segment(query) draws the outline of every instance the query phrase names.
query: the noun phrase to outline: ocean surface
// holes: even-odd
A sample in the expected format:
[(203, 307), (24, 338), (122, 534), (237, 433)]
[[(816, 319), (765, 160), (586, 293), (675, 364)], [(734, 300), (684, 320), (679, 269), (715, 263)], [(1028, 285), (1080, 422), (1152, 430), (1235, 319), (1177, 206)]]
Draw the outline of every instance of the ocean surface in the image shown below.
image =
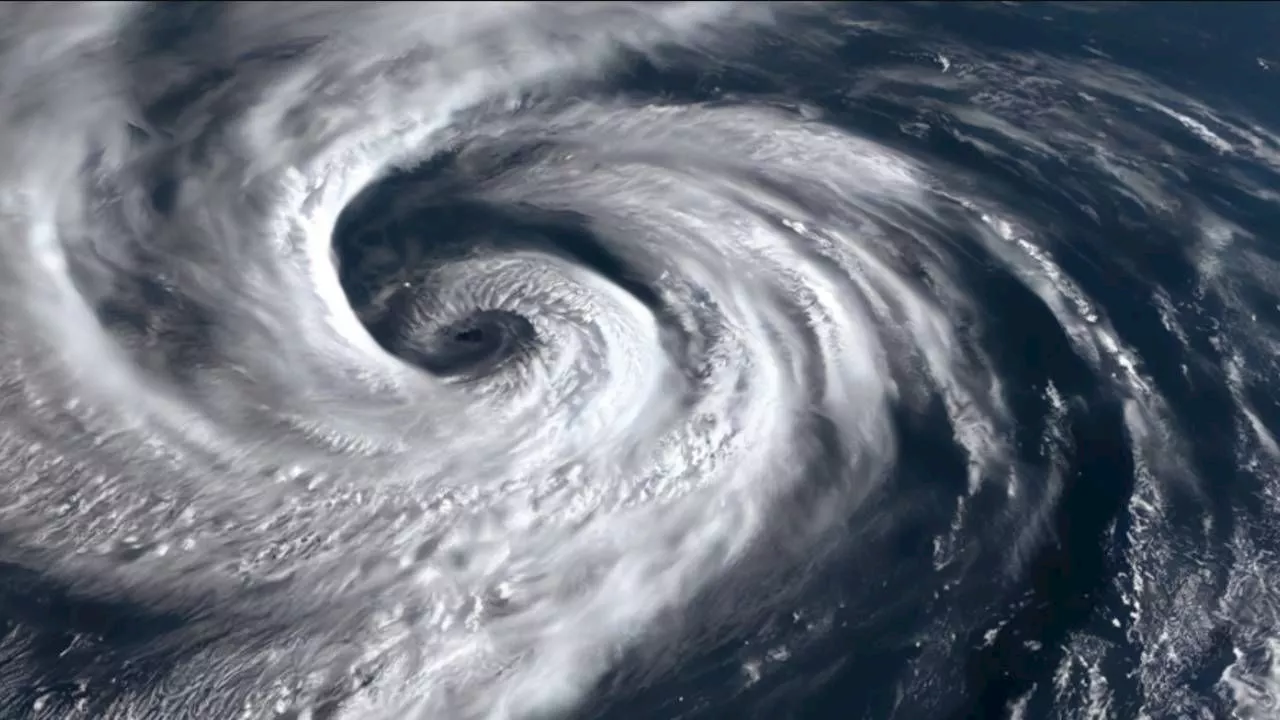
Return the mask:
[(0, 718), (440, 720), (1269, 719), (1280, 709), (1280, 3), (124, 3), (0, 5), (0, 559)]

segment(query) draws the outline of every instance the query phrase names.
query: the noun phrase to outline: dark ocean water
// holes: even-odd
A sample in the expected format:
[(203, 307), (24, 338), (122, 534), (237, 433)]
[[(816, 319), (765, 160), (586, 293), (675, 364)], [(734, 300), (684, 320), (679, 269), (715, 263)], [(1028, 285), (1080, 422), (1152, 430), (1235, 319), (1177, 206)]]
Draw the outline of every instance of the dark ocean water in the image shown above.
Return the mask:
[[(532, 251), (593, 272), (667, 327), (685, 318), (663, 281), (684, 256), (641, 261), (588, 204), (559, 199), (596, 198), (560, 175), (517, 174), (595, 152), (583, 166), (608, 198), (634, 189), (604, 172), (619, 155), (682, 179), (743, 162), (721, 189), (782, 199), (812, 227), (859, 227), (828, 200), (845, 199), (878, 230), (868, 258), (893, 258), (884, 270), (943, 308), (936, 317), (896, 316), (903, 327), (952, 320), (959, 346), (975, 347), (997, 390), (949, 396), (919, 367), (893, 375), (907, 399), (887, 405), (897, 447), (862, 448), (837, 417), (815, 411), (794, 443), (830, 454), (803, 457), (805, 481), (767, 495), (774, 521), (711, 579), (672, 599), (644, 586), (600, 593), (621, 607), (654, 606), (605, 629), (583, 625), (596, 667), (564, 666), (590, 688), (570, 720), (1034, 720), (1280, 718), (1280, 450), (1280, 363), (1280, 3), (870, 3), (782, 9), (758, 31), (710, 49), (682, 37), (671, 51), (623, 50), (621, 59), (552, 94), (599, 104), (563, 120), (517, 88), (492, 103), (521, 108), (510, 137), (477, 121), (427, 157), (375, 174), (334, 213), (330, 247), (347, 300), (380, 350), (431, 378), (474, 388), (539, 350), (547, 331), (523, 310), (474, 309), (425, 333), (421, 297), (400, 282), (418, 270)], [(352, 601), (309, 576), (236, 576), (250, 599), (224, 605), (182, 592), (168, 565), (148, 571), (173, 582), (159, 591), (80, 583), (81, 565), (33, 567), (20, 531), (0, 523), (7, 550), (0, 596), (0, 718), (375, 718), (344, 702), (373, 681), (364, 676), (303, 715), (243, 699), (277, 673), (275, 637), (327, 640), (330, 623), (382, 607), (381, 585)], [(259, 338), (306, 340), (278, 329), (307, 303), (285, 298), (288, 274), (263, 292), (253, 251), (191, 241), (176, 231), (134, 273), (137, 292), (101, 302), (98, 318), (126, 346), (161, 326), (184, 344), (138, 366), (166, 378), (270, 461), (249, 478), (276, 477), (296, 446), (267, 444), (283, 424), (254, 424), (275, 403), (339, 436), (369, 417), (392, 428), (377, 441), (416, 425), (370, 405), (349, 414), (343, 387), (360, 369), (316, 371), (290, 349), (252, 374)], [(277, 199), (274, 174), (221, 160), (219, 126), (262, 99), (233, 80), (305, 52), (197, 3), (150, 18), (134, 41), (141, 57), (179, 58), (196, 69), (163, 93), (139, 70), (137, 136), (147, 207), (173, 231), (237, 225)], [(761, 144), (777, 149), (776, 166), (800, 157), (818, 174), (824, 156), (783, 129), (828, 127), (927, 169), (935, 212), (858, 182), (755, 163)], [(709, 159), (667, 158), (661, 136), (612, 127), (655, 107), (693, 108), (686, 130), (717, 111), (732, 119), (723, 135), (694, 135)], [(850, 457), (895, 455), (890, 480), (875, 484), (815, 540), (804, 536), (805, 514), (840, 505)], [(160, 467), (175, 477), (238, 477), (239, 447), (215, 463), (215, 452)], [(493, 691), (465, 685), (425, 718), (472, 720)], [(247, 298), (264, 302), (261, 337), (217, 318)], [(340, 30), (289, 15), (299, 45)], [(303, 377), (325, 387), (314, 407), (281, 389)], [(1011, 452), (987, 463), (981, 429), (995, 426)], [(636, 212), (661, 219), (686, 197), (672, 190)], [(537, 131), (540, 111), (598, 143)], [(819, 388), (841, 371), (788, 347), (809, 360), (806, 379)], [(572, 628), (527, 649), (520, 660), (569, 645)], [(771, 137), (758, 130), (763, 107), (787, 118)], [(308, 604), (311, 593), (341, 597), (334, 616)], [(710, 308), (725, 288), (693, 287), (688, 296)], [(409, 643), (429, 654), (445, 647), (431, 629)], [(74, 435), (71, 424), (38, 436), (50, 447)], [(225, 269), (234, 280), (177, 296)], [(222, 397), (223, 389), (243, 367), (247, 391)], [(539, 26), (548, 46), (578, 30)], [(544, 718), (534, 702), (502, 719)], [(764, 204), (774, 229), (796, 225)], [(434, 559), (440, 535), (414, 550)], [(736, 279), (751, 263), (712, 272)], [(213, 288), (240, 292), (221, 306)], [(551, 199), (524, 188), (546, 181)], [(526, 621), (550, 627), (556, 613)], [(398, 692), (427, 694), (408, 680)]]
[[(946, 422), (900, 426), (905, 452), (898, 489), (924, 508), (901, 528), (873, 574), (857, 561), (828, 570), (810, 593), (842, 599), (826, 633), (804, 657), (742, 691), (743, 644), (731, 643), (689, 656), (676, 675), (633, 698), (615, 699), (580, 716), (607, 718), (1002, 718), (1095, 717), (1102, 718), (1177, 717), (1186, 710), (1162, 712), (1136, 678), (1140, 664), (1153, 662), (1129, 628), (1113, 621), (1128, 614), (1122, 579), (1135, 467), (1124, 429), (1122, 403), (1077, 355), (1052, 315), (1028, 289), (974, 256), (964, 272), (978, 290), (998, 366), (1021, 417), (1035, 417), (1047, 381), (1075, 399), (1067, 426), (1074, 452), (1061, 497), (1044, 519), (1044, 536), (1012, 578), (998, 563), (967, 569), (969, 588), (949, 588), (930, 566), (931, 538), (946, 531), (945, 498), (963, 484), (965, 459), (950, 444)], [(1197, 270), (1184, 252), (1199, 241), (1195, 228), (1151, 219), (1148, 208), (1111, 192), (1078, 163), (1039, 160), (1012, 147), (1004, 163), (950, 132), (946, 115), (866, 92), (851, 93), (847, 78), (925, 60), (949, 43), (982, 53), (1026, 53), (1069, 61), (1104, 58), (1216, 107), (1244, 112), (1274, 128), (1280, 119), (1279, 5), (1231, 3), (918, 3), (859, 9), (853, 15), (890, 21), (912, 32), (884, 37), (856, 34), (821, 56), (789, 58), (786, 48), (747, 70), (638, 64), (620, 87), (625, 92), (711, 102), (721, 93), (781, 97), (820, 108), (823, 120), (914, 154), (954, 165), (1003, 188), (1011, 205), (1059, 233), (1066, 247), (1057, 262), (1109, 315), (1117, 331), (1130, 342), (1191, 440), (1190, 470), (1206, 482), (1178, 500), (1171, 529), (1218, 567), (1187, 564), (1174, 572), (1209, 572), (1223, 588), (1234, 559), (1228, 545), (1236, 524), (1265, 527), (1261, 537), (1276, 541), (1274, 519), (1258, 500), (1274, 477), (1259, 477), (1238, 463), (1234, 399), (1220, 386), (1216, 315), (1233, 311), (1196, 293)], [(1264, 238), (1258, 251), (1273, 259), (1280, 256), (1280, 206), (1224, 181), (1224, 167), (1247, 174), (1257, 169), (1251, 161), (1226, 158), (1143, 107), (1131, 107), (1126, 120), (1155, 134), (1191, 161), (1183, 189)], [(1234, 661), (1228, 621), (1219, 621), (1195, 662), (1175, 679), (1205, 703), (1185, 717), (1268, 717), (1280, 707), (1243, 715), (1220, 695), (1222, 673)], [(1104, 708), (1071, 707), (1053, 694), (1054, 674), (1070, 661), (1072, 636), (1098, 637), (1111, 646), (1099, 667), (1114, 691)], [(919, 685), (904, 681), (920, 654), (918, 639), (940, 615), (955, 619), (954, 652)], [(1152, 287), (1165, 288), (1174, 302), (1198, 305), (1200, 318), (1184, 339), (1204, 361), (1189, 367), (1149, 297)], [(1267, 428), (1280, 428), (1280, 396), (1271, 385), (1258, 385), (1251, 396)], [(1044, 460), (1034, 421), (1025, 424), (1019, 442), (1029, 464)], [(785, 607), (770, 621), (781, 626), (801, 622)], [(1198, 526), (1207, 514), (1219, 524), (1206, 534)], [(944, 589), (926, 601), (919, 587)], [(931, 127), (920, 134), (911, 125), (922, 120)]]

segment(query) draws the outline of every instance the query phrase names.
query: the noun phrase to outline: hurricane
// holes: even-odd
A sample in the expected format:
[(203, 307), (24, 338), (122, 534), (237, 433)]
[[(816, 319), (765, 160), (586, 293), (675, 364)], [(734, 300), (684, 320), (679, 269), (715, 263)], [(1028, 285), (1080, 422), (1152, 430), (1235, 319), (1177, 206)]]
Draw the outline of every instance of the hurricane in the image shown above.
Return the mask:
[[(1280, 455), (1277, 396), (1280, 146), (1274, 107), (1233, 86), (1145, 68), (1117, 37), (1180, 32), (1162, 47), (1190, 48), (1214, 30), (1209, 5), (1145, 11), (1135, 4), (882, 4), (679, 2), (63, 3), (0, 5), (0, 718), (549, 720), (553, 718), (1271, 718), (1280, 706)], [(1241, 32), (1239, 70), (1276, 98), (1276, 63)], [(1254, 4), (1252, 27), (1280, 28), (1276, 13)], [(1030, 27), (1067, 49), (1032, 43)]]

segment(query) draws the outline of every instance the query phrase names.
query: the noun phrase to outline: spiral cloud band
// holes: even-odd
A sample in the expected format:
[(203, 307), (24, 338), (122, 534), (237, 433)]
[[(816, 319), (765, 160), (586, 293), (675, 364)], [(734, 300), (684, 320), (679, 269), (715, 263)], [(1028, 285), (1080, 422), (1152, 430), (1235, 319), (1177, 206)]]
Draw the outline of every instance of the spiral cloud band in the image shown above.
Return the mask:
[[(998, 558), (998, 577), (1015, 578), (1046, 538), (1083, 437), (1068, 428), (1100, 396), (1110, 400), (1131, 467), (1127, 543), (1113, 561), (1126, 566), (1127, 629), (1153, 654), (1203, 640), (1160, 630), (1178, 614), (1166, 568), (1173, 554), (1160, 529), (1201, 482), (1176, 412), (1107, 307), (1065, 269), (1059, 235), (979, 177), (843, 129), (815, 105), (773, 94), (708, 100), (658, 99), (606, 87), (626, 58), (663, 63), (724, 61), (749, 74), (754, 57), (809, 31), (793, 52), (819, 58), (840, 32), (894, 38), (894, 28), (820, 3), (451, 3), (15, 4), (0, 8), (0, 295), (3, 369), (0, 516), (5, 568), (56, 601), (22, 611), (4, 640), (3, 700), (23, 717), (535, 718), (573, 711), (607, 681), (639, 686), (670, 671), (707, 639), (758, 627), (835, 557), (897, 593), (956, 595), (957, 623), (980, 624), (982, 590), (962, 590), (980, 559)], [(1178, 191), (1179, 159), (1141, 167), (1110, 148), (1149, 141), (1114, 114), (1122, 100), (1175, 119), (1223, 158), (1248, 158), (1258, 194), (1280, 166), (1277, 139), (1247, 122), (1232, 123), (1145, 78), (1023, 58), (1024, 77), (1054, 70), (1086, 110), (1033, 111), (1043, 85), (1006, 83), (1017, 67), (974, 61), (963, 69), (888, 72), (849, 83), (850, 96), (916, 94), (922, 109), (946, 110), (987, 155), (1009, 142), (1039, 161), (1094, 147), (1089, 161), (1115, 195), (1195, 229), (1200, 295), (1247, 314), (1274, 261), (1225, 259), (1220, 249), (1253, 235)], [(1238, 433), (1239, 463), (1265, 476), (1278, 447), (1251, 395), (1254, 352), (1276, 347), (1272, 326), (1246, 333), (1226, 324), (1217, 335)], [(1024, 389), (1006, 371), (1012, 340), (988, 322), (996, 286), (1038, 305), (1075, 364)], [(928, 529), (930, 578), (904, 584), (877, 555), (905, 525)], [(923, 422), (943, 422), (958, 483), (935, 477), (901, 434)], [(1136, 282), (1194, 355), (1162, 287)], [(1077, 124), (1090, 113), (1117, 117), (1111, 138), (1092, 138)], [(56, 603), (87, 604), (68, 641)], [(937, 641), (915, 660), (940, 665), (956, 651)], [(744, 669), (752, 682), (783, 655), (776, 648)], [(1138, 663), (1149, 691), (1174, 682), (1151, 667)], [(805, 631), (784, 637), (787, 652), (802, 651)], [(849, 607), (886, 606), (870, 593)]]

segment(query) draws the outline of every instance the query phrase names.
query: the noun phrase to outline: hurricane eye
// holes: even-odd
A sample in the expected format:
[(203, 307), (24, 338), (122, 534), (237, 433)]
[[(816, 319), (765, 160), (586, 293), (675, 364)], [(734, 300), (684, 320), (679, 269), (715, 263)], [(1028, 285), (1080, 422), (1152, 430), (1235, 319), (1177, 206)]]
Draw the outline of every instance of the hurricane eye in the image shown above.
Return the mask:
[(460, 343), (469, 344), (480, 344), (485, 342), (488, 337), (483, 329), (474, 327), (456, 331), (453, 336), (454, 340)]
[(466, 376), (479, 377), (495, 371), (530, 348), (537, 338), (532, 324), (525, 318), (509, 311), (485, 310), (439, 328), (424, 331), (413, 326), (411, 317), (396, 321), (405, 323), (398, 329), (396, 342), (389, 348), (392, 353), (432, 374), (449, 377)]

